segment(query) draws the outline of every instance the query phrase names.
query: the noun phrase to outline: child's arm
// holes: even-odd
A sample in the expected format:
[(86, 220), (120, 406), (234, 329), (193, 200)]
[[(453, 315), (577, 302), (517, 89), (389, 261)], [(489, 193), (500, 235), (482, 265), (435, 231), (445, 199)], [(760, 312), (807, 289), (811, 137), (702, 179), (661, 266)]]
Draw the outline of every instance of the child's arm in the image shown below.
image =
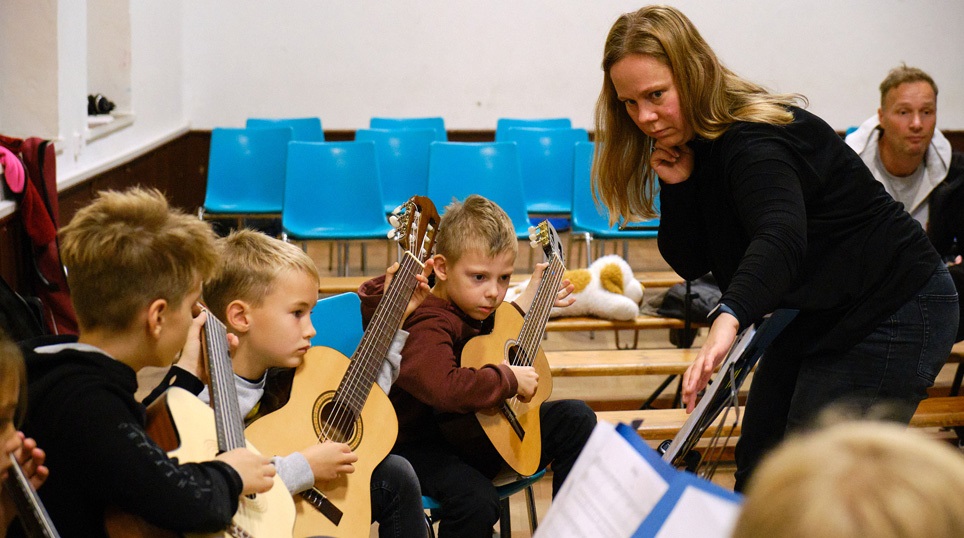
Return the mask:
[[(409, 333), (399, 328), (395, 335), (388, 351), (386, 359), (382, 364), (376, 380), (377, 384), (388, 395), (392, 385), (397, 378), (402, 357), (401, 353)], [(401, 320), (402, 324), (408, 317), (424, 300), (431, 292), (427, 280), (434, 267), (434, 260), (429, 259), (424, 265), (422, 273), (415, 276), (418, 282)], [(386, 270), (384, 289), (387, 289), (394, 275), (398, 269), (399, 265), (397, 262)]]
[(294, 495), (309, 489), (318, 481), (326, 481), (335, 479), (344, 474), (354, 473), (353, 463), (358, 459), (347, 444), (326, 441), (308, 447), (300, 452), (296, 452), (284, 457), (273, 457), (272, 461), (277, 469), (279, 475), (289, 492)]
[[(514, 302), (524, 313), (529, 309), (544, 275), (544, 273), (549, 264), (545, 262), (536, 264), (532, 275), (526, 288)], [(560, 307), (570, 306), (576, 299), (570, 295), (574, 290), (574, 286), (568, 279), (564, 279), (561, 283), (553, 306)]]

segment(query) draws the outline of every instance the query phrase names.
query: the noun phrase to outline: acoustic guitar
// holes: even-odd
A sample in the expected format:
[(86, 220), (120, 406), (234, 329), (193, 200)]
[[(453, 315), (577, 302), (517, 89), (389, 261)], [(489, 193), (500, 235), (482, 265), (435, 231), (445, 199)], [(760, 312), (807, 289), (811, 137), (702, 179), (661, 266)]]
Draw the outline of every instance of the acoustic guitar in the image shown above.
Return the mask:
[(13, 454), (7, 454), (12, 462), (5, 484), (4, 491), (10, 495), (16, 507), (19, 521), (24, 530), (26, 536), (30, 538), (59, 538), (59, 534), (45, 508)]
[(475, 337), (467, 342), (461, 354), (461, 366), (479, 369), (488, 365), (498, 365), (505, 361), (514, 366), (533, 366), (539, 376), (537, 389), (531, 401), (523, 402), (514, 395), (494, 408), (484, 409), (460, 419), (447, 418), (442, 431), (455, 446), (466, 446), (464, 437), (473, 427), (458, 427), (458, 421), (477, 420), (486, 436), (507, 464), (520, 475), (528, 476), (538, 471), (541, 457), (541, 436), (540, 407), (550, 396), (552, 389), (552, 378), (545, 354), (540, 345), (565, 269), (561, 242), (553, 226), (547, 221), (542, 221), (530, 234), (533, 246), (541, 247), (549, 264), (544, 274), (528, 312), (523, 316), (513, 303), (503, 303), (496, 311), (492, 333)]
[[(245, 439), (243, 420), (239, 408), (233, 369), (228, 351), (227, 332), (224, 324), (208, 311), (203, 336), (209, 381), (208, 385), (211, 398), (211, 405), (206, 404), (193, 394), (179, 387), (171, 387), (148, 407), (147, 431), (151, 438), (172, 457), (183, 463), (210, 461), (218, 454), (244, 446), (253, 452), (259, 452)], [(280, 477), (275, 475), (273, 487), (267, 492), (240, 498), (238, 509), (229, 525), (223, 532), (211, 534), (191, 533), (186, 536), (246, 538), (290, 538), (294, 527), (295, 513), (293, 499)], [(111, 538), (177, 536), (174, 532), (157, 528), (140, 517), (109, 508), (105, 522), (107, 533)]]
[(431, 255), (439, 218), (434, 206), (428, 198), (416, 196), (404, 204), (392, 222), (399, 228), (392, 234), (404, 250), (400, 265), (351, 359), (328, 347), (312, 347), (306, 354), (303, 362), (295, 371), (287, 403), (249, 425), (246, 432), (249, 439), (270, 454), (287, 454), (327, 440), (348, 444), (358, 457), (354, 472), (330, 481), (320, 481), (297, 497), (295, 503), (297, 516), (294, 533), (298, 536), (368, 537), (371, 523), (370, 483), (372, 471), (390, 451), (397, 437), (398, 425), (392, 404), (383, 390), (375, 388), (376, 378), (417, 284), (416, 276), (422, 272), (425, 260)]

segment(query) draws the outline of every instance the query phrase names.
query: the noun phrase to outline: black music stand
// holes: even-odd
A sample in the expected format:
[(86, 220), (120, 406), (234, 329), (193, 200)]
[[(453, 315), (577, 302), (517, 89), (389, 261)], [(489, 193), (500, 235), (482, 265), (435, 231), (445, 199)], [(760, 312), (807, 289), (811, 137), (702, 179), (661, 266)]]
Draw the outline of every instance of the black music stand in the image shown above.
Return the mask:
[(758, 326), (752, 325), (741, 332), (714, 376), (710, 382), (696, 407), (672, 441), (664, 441), (657, 449), (663, 460), (677, 466), (684, 466), (691, 471), (695, 471), (700, 461), (700, 455), (693, 448), (707, 430), (728, 407), (738, 406), (737, 393), (744, 380), (768, 347), (779, 334), (797, 315), (798, 310), (788, 309), (780, 309), (767, 316)]

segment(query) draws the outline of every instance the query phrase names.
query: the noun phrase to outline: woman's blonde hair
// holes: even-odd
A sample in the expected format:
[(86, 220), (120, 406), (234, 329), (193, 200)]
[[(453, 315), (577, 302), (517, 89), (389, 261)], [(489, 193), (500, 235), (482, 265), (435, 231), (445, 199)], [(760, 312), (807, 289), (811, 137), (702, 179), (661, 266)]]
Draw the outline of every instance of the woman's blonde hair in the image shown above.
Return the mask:
[(593, 166), (594, 197), (609, 208), (611, 222), (620, 216), (628, 220), (657, 217), (654, 201), (657, 186), (656, 175), (649, 165), (653, 140), (640, 131), (625, 110), (625, 105), (619, 100), (611, 78), (611, 68), (620, 60), (631, 55), (650, 55), (670, 68), (679, 97), (682, 115), (697, 136), (710, 140), (720, 137), (733, 123), (741, 121), (784, 125), (793, 122), (793, 115), (787, 108), (806, 99), (797, 94), (771, 94), (763, 87), (741, 78), (724, 66), (689, 19), (676, 9), (668, 6), (647, 6), (635, 12), (622, 14), (613, 25), (606, 39), (602, 64), (604, 74), (602, 87), (595, 111), (595, 136), (597, 151)]
[(947, 538), (964, 536), (964, 456), (959, 451), (898, 424), (864, 420), (842, 423), (788, 440), (765, 458), (750, 481), (741, 513), (734, 530), (733, 537), (778, 536), (792, 538), (824, 537), (855, 538), (869, 536), (880, 538)]

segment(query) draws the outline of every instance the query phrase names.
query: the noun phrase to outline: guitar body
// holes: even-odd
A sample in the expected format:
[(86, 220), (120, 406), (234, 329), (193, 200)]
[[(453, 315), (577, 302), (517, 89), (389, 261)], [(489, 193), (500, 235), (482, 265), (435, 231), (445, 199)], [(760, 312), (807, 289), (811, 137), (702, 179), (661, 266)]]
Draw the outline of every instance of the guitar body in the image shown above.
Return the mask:
[[(177, 448), (169, 452), (169, 456), (178, 458), (181, 463), (209, 461), (218, 454), (217, 434), (213, 409), (189, 392), (174, 386), (165, 392), (165, 396), (152, 405), (163, 404), (167, 410), (179, 441)], [(246, 496), (241, 497), (238, 510), (232, 521), (232, 525), (222, 533), (193, 535), (189, 536), (224, 536), (291, 537), (295, 519), (295, 512), (291, 497), (280, 477), (275, 476), (273, 487), (267, 493), (257, 494), (253, 499)], [(254, 452), (259, 452), (249, 443), (246, 448)]]
[[(513, 397), (506, 401), (506, 406), (512, 413), (518, 425), (514, 425), (499, 408), (478, 411), (475, 416), (490, 441), (508, 465), (520, 475), (528, 476), (538, 471), (542, 452), (541, 437), (540, 407), (552, 393), (552, 380), (550, 370), (544, 351), (538, 346), (532, 365), (539, 376), (537, 390), (531, 401), (524, 403)], [(505, 360), (511, 360), (516, 348), (516, 343), (525, 319), (516, 307), (510, 303), (504, 303), (497, 309), (493, 331), (489, 334), (475, 337), (468, 341), (462, 351), (460, 366), (478, 368), (488, 365), (500, 364)], [(521, 438), (517, 431), (525, 432)]]
[[(369, 535), (371, 523), (371, 476), (373, 470), (391, 450), (397, 437), (398, 425), (393, 406), (382, 389), (372, 389), (368, 395), (362, 413), (346, 433), (347, 442), (358, 457), (354, 472), (332, 481), (316, 483), (311, 493), (317, 503), (322, 503), (329, 516), (302, 495), (295, 495), (295, 536), (361, 537)], [(351, 361), (339, 352), (327, 347), (312, 347), (305, 355), (303, 363), (296, 369), (288, 402), (281, 408), (257, 420), (246, 428), (245, 436), (268, 454), (289, 454), (326, 439), (322, 434), (332, 396), (345, 375)]]

